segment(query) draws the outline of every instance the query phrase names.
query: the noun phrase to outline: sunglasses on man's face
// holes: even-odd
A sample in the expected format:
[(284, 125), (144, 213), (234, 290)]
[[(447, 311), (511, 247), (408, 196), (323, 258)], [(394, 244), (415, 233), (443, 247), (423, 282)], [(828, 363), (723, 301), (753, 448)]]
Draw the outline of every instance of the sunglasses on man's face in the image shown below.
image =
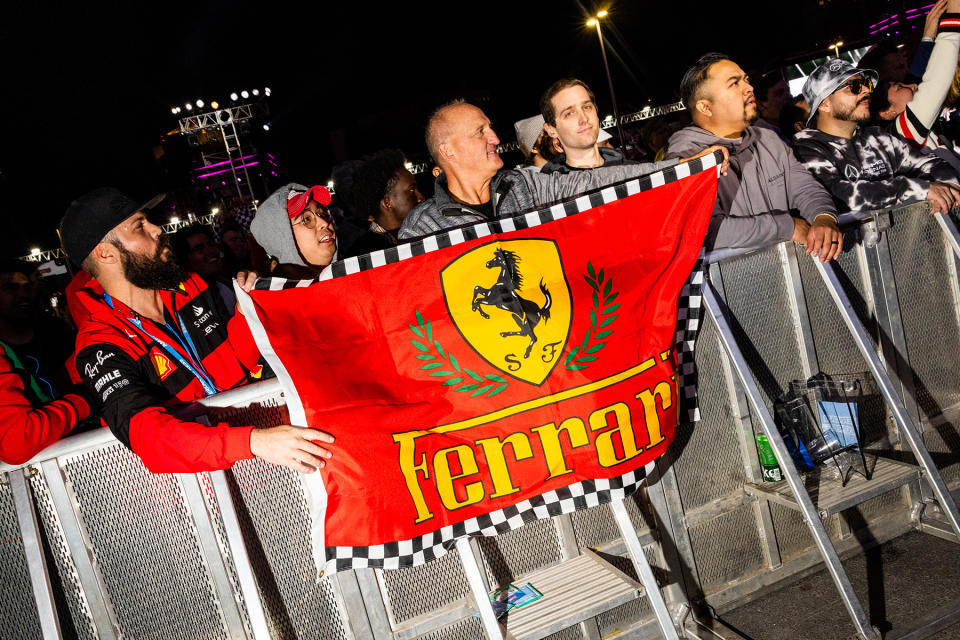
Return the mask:
[(839, 89), (849, 88), (853, 95), (859, 95), (864, 87), (869, 92), (873, 91), (873, 82), (869, 79), (854, 79), (843, 84)]

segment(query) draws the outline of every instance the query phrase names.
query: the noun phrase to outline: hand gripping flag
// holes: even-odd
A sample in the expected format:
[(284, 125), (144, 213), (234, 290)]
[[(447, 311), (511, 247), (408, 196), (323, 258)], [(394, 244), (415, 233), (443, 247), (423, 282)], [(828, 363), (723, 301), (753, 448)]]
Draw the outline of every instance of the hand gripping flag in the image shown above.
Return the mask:
[(495, 535), (528, 522), (602, 504), (632, 493), (644, 478), (644, 466), (662, 454), (673, 440), (684, 392), (675, 342), (682, 344), (681, 359), (692, 357), (690, 309), (700, 302), (689, 290), (716, 197), (717, 157), (707, 157), (526, 214), (463, 227), (383, 251), (334, 263), (317, 282), (265, 279), (240, 302), (261, 350), (281, 379), (292, 423), (324, 430), (336, 436), (332, 458), (324, 469), (304, 477), (317, 567), (327, 572), (365, 567), (394, 568), (417, 565), (442, 555), (462, 535)]

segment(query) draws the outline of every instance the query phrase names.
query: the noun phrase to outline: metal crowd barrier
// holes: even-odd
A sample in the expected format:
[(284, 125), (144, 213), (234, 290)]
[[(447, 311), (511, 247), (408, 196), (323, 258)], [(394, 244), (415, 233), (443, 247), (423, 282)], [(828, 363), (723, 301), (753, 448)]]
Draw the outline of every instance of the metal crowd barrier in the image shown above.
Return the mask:
[[(960, 290), (957, 240), (951, 219), (938, 220), (921, 205), (846, 218), (847, 249), (834, 267), (820, 268), (793, 243), (713, 254), (697, 351), (701, 421), (679, 426), (676, 442), (649, 476), (648, 486), (627, 502), (629, 515), (675, 620), (687, 637), (721, 637), (725, 632), (692, 625), (687, 603), (705, 603), (719, 614), (755, 597), (775, 583), (795, 579), (820, 563), (824, 540), (839, 557), (917, 529), (957, 541), (949, 513), (916, 467), (892, 481), (876, 477), (858, 498), (817, 505), (825, 539), (817, 540), (787, 491), (780, 495), (763, 484), (754, 439), (790, 381), (818, 373), (863, 373), (871, 370), (829, 291), (830, 272), (882, 358), (905, 415), (875, 393), (862, 406), (865, 442), (888, 458), (914, 462), (898, 420), (912, 418), (949, 491), (960, 487), (960, 384), (955, 367), (960, 358)], [(484, 637), (460, 558), (452, 552), (425, 566), (394, 571), (358, 570), (317, 579), (310, 552), (307, 510), (296, 473), (255, 460), (239, 462), (229, 473), (153, 475), (105, 429), (65, 439), (21, 467), (0, 466), (0, 629), (10, 638), (249, 638), (315, 638), (327, 640), (465, 640)], [(489, 589), (593, 549), (634, 581), (637, 577), (610, 506), (532, 523), (507, 535), (470, 541)], [(274, 380), (208, 398), (189, 411), (202, 419), (268, 426), (287, 420), (282, 391)], [(648, 600), (627, 595), (570, 628), (548, 631), (552, 640), (660, 637)], [(960, 606), (924, 619), (927, 631), (957, 620)], [(861, 637), (872, 637), (869, 627), (858, 626)]]

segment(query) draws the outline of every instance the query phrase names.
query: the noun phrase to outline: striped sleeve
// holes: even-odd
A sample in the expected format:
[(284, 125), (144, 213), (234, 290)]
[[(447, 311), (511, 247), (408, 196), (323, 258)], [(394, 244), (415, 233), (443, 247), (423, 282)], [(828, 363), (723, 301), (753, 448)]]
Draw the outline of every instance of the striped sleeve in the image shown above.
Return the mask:
[(905, 111), (895, 119), (895, 128), (902, 137), (916, 147), (929, 146), (937, 146), (928, 144), (930, 129), (936, 121), (953, 80), (960, 51), (960, 13), (945, 13), (941, 18), (937, 37), (921, 82)]

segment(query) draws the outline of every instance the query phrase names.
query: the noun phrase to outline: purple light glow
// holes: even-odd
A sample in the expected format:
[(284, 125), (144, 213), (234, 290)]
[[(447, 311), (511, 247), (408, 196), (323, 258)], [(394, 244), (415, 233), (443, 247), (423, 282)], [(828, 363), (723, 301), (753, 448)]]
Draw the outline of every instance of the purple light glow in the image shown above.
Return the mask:
[[(200, 171), (208, 169), (230, 163), (232, 161), (228, 160), (193, 169), (196, 171)], [(251, 154), (237, 159), (237, 160), (241, 161), (255, 156), (255, 154)]]
[(883, 20), (882, 20), (875, 24), (868, 26), (870, 27), (867, 28), (872, 29), (898, 16), (898, 14), (893, 14), (893, 15)]
[[(200, 175), (196, 176), (197, 179), (204, 178), (212, 176), (221, 174), (233, 170), (230, 168), (218, 171)], [(237, 166), (232, 169), (239, 169), (252, 166), (259, 164), (258, 160), (253, 162)]]

